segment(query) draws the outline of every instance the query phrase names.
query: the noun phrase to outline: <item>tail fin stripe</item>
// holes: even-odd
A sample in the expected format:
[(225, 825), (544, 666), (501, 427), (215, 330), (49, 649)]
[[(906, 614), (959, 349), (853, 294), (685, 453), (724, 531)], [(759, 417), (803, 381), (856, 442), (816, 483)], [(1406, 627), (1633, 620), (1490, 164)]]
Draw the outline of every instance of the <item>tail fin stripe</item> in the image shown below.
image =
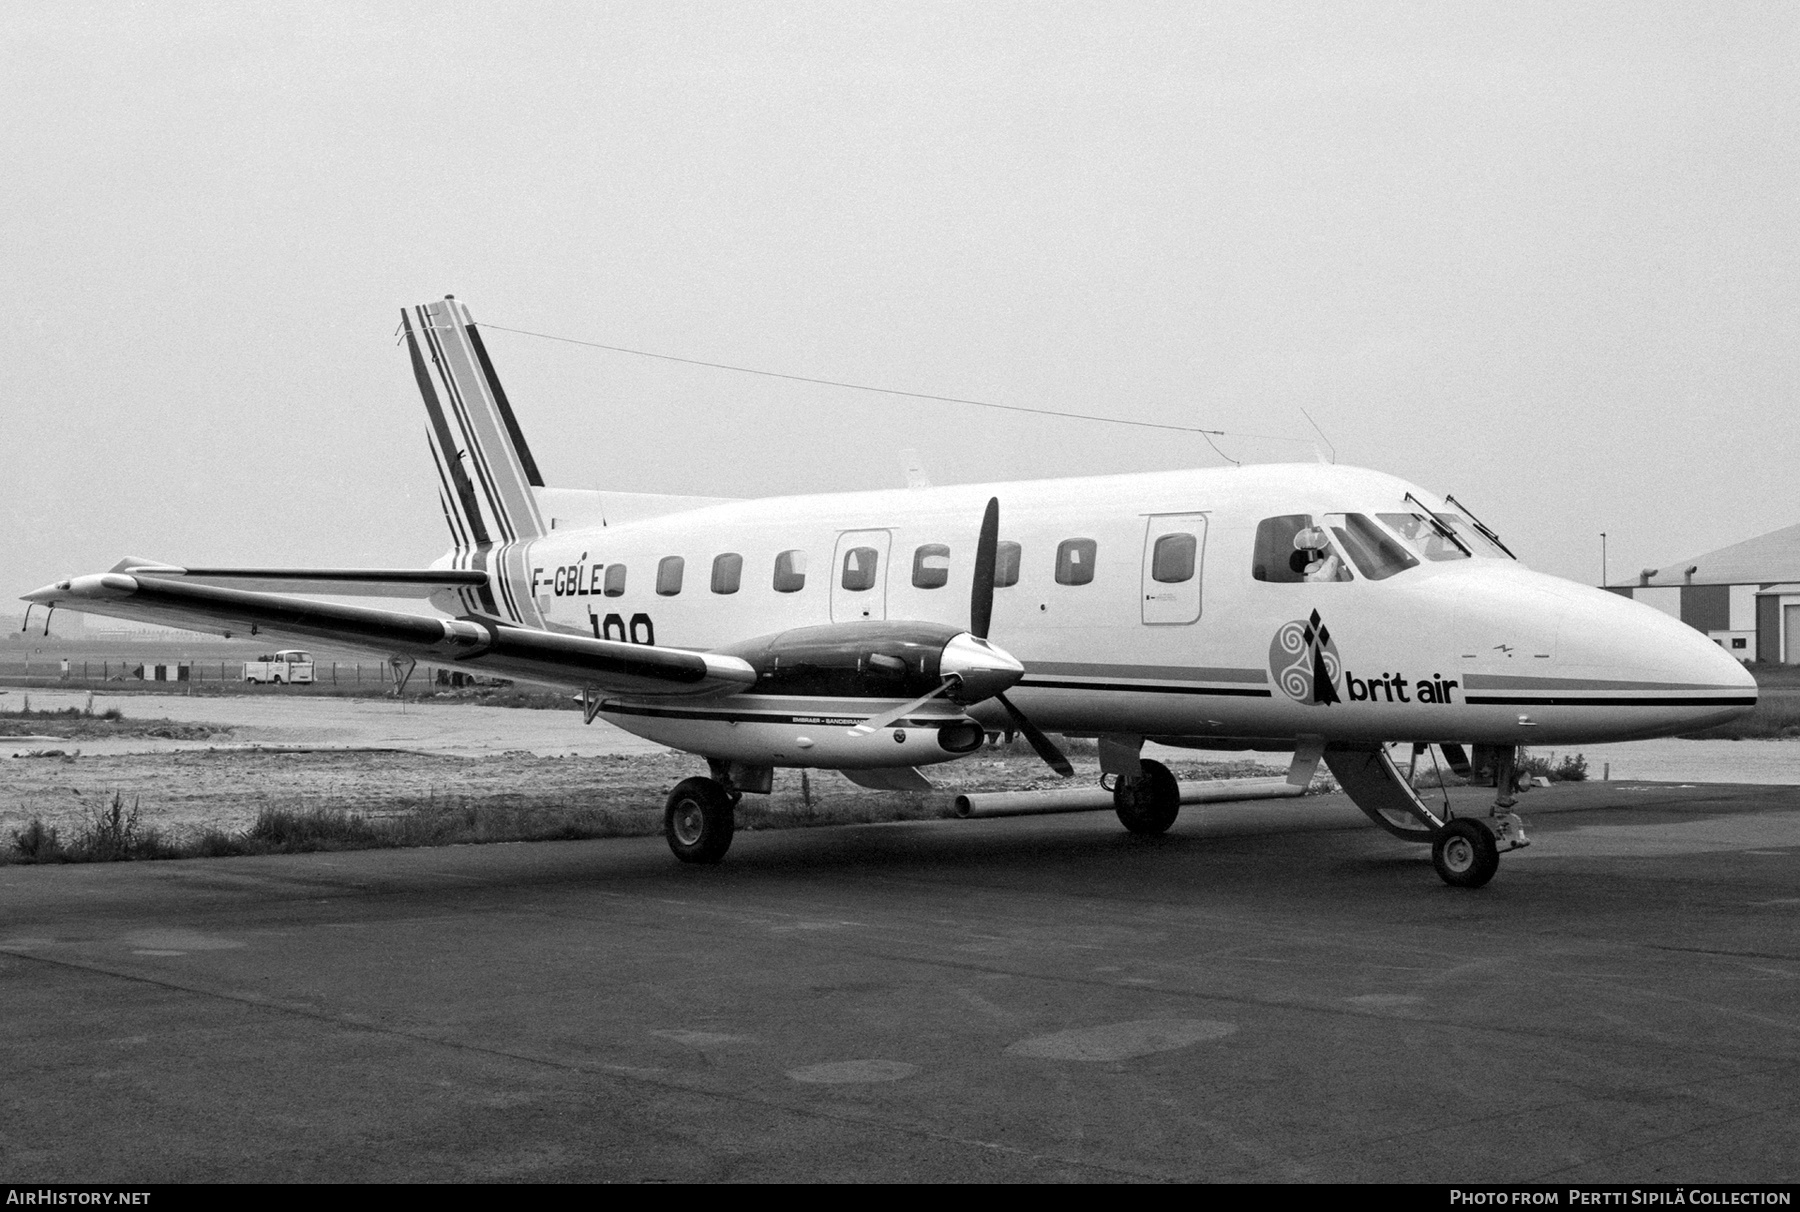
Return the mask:
[(489, 541), (472, 485), (456, 456), (457, 449), (440, 401), (408, 319), (406, 327), (409, 348), (417, 382), (427, 410), (434, 446), (434, 453), (446, 494), (461, 506), (460, 517), (470, 532), (467, 536), (456, 535), (460, 545), (471, 539), (477, 544)]
[(545, 483), (494, 369), (476, 325), (472, 323), (466, 326), (466, 331), (479, 361), (490, 391), (497, 405), (514, 448), (531, 486), (544, 487)]
[(509, 541), (543, 532), (527, 470), (519, 458), (498, 399), (492, 399), (488, 380), (476, 363), (468, 336), (474, 326), (466, 322), (466, 310), (449, 300), (429, 311), (446, 322), (429, 326), (428, 336), (459, 422), (469, 439), (470, 453), (501, 528)]
[(492, 470), (488, 465), (485, 452), (452, 368), (446, 362), (447, 352), (434, 327), (426, 325), (426, 336), (447, 398), (461, 431), (470, 438), (466, 447), (457, 453), (473, 465), (482, 490), (500, 532), (502, 541), (511, 542), (518, 537), (494, 484)]

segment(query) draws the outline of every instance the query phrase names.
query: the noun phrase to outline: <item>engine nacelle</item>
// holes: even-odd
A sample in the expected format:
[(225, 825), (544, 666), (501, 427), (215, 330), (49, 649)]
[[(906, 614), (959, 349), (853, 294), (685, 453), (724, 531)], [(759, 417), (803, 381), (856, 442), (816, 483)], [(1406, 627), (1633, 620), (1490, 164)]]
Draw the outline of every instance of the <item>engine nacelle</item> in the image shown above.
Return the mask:
[(758, 681), (748, 693), (843, 698), (911, 699), (941, 685), (943, 651), (962, 629), (934, 623), (869, 621), (804, 627), (757, 638), (718, 650), (744, 660), (757, 671)]
[[(1018, 660), (964, 630), (931, 622), (870, 621), (804, 627), (753, 639), (719, 650), (717, 655), (739, 659), (754, 669), (757, 682), (739, 693), (692, 705), (653, 701), (607, 700), (600, 710), (619, 727), (665, 745), (714, 758), (764, 766), (864, 769), (927, 765), (955, 759), (981, 748), (986, 730), (963, 709), (1003, 691), (1024, 673)], [(905, 712), (877, 729), (866, 727), (871, 720), (899, 711)]]

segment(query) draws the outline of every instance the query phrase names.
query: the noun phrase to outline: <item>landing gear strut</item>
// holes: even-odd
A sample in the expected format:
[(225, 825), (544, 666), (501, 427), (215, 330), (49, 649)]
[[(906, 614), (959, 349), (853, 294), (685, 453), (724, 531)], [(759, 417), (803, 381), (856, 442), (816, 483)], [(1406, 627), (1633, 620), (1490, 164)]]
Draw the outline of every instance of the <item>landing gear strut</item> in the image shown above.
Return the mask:
[(1324, 759), (1346, 794), (1374, 823), (1403, 840), (1431, 845), (1436, 872), (1450, 886), (1474, 889), (1486, 885), (1497, 871), (1500, 854), (1529, 844), (1521, 818), (1504, 810), (1516, 802), (1511, 793), (1514, 787), (1514, 751), (1509, 748), (1481, 756), (1498, 767), (1501, 796), (1486, 818), (1452, 817), (1447, 800), (1441, 814), (1419, 798), (1405, 775), (1394, 764), (1384, 745), (1327, 745)]
[(1153, 760), (1141, 760), (1141, 776), (1131, 780), (1121, 777), (1114, 787), (1115, 810), (1122, 824), (1132, 833), (1144, 836), (1155, 836), (1166, 832), (1174, 824), (1180, 809), (1180, 792), (1178, 782), (1166, 766)]
[(678, 859), (686, 863), (711, 864), (719, 862), (731, 845), (735, 830), (735, 807), (737, 798), (726, 785), (711, 778), (693, 777), (678, 783), (667, 798), (665, 810), (665, 834), (671, 850)]

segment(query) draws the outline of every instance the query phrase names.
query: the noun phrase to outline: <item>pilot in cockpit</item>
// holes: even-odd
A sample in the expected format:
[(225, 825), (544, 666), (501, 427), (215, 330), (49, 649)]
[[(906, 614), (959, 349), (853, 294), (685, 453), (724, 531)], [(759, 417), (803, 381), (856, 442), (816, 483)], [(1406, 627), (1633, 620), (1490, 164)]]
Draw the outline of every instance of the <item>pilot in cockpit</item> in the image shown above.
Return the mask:
[(1294, 551), (1289, 560), (1290, 569), (1301, 575), (1304, 581), (1312, 583), (1336, 582), (1350, 579), (1341, 558), (1331, 547), (1330, 540), (1322, 528), (1314, 526), (1300, 530), (1293, 539)]

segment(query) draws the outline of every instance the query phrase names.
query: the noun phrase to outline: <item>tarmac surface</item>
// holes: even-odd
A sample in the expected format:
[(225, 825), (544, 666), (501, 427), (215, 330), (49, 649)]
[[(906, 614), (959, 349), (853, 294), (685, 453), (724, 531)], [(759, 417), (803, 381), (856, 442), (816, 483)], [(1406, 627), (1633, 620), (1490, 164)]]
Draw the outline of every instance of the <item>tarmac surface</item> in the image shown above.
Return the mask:
[(1522, 805), (1535, 842), (1475, 893), (1441, 885), (1425, 851), (1376, 832), (1339, 796), (1189, 810), (1165, 839), (1133, 839), (1105, 814), (744, 833), (718, 868), (681, 867), (657, 838), (0, 870), (1, 1170), (16, 1182), (427, 1180), (1386, 1180), (1440, 1182), (1794, 1182), (1800, 1151), (1800, 788), (1587, 784), (1535, 790)]

